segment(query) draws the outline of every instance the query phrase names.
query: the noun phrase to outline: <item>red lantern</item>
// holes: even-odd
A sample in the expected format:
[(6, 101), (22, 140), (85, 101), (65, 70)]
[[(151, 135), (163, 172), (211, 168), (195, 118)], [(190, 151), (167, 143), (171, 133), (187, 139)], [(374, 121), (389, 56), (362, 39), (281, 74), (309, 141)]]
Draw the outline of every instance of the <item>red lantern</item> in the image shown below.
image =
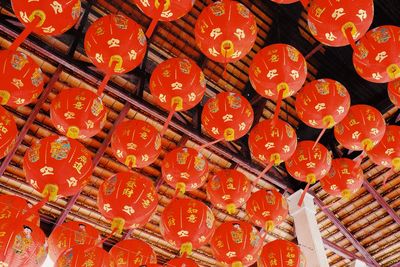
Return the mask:
[(68, 249), (76, 245), (80, 245), (95, 246), (100, 239), (99, 233), (95, 228), (88, 224), (81, 222), (74, 221), (70, 221), (62, 224), (56, 227), (53, 231), (49, 237), (48, 241), (49, 247), (49, 257), (55, 262), (65, 249)]
[(266, 190), (262, 189), (252, 194), (247, 202), (246, 207), (246, 211), (249, 216), (250, 220), (258, 226), (264, 228), (268, 232), (272, 232), (274, 228), (283, 222), (287, 218), (288, 214), (288, 205), (286, 200), (276, 189), (270, 190)]
[(113, 257), (103, 249), (99, 247), (94, 246), (82, 245), (77, 245), (65, 250), (60, 256), (55, 264), (55, 267), (63, 267), (67, 266), (72, 267), (88, 266), (105, 267), (113, 267), (117, 265)]
[(0, 79), (2, 82), (2, 86), (0, 89), (0, 104), (9, 106), (15, 108), (28, 104), (34, 101), (43, 90), (44, 78), (41, 69), (31, 57), (21, 52), (4, 50), (0, 52)]
[(144, 33), (139, 24), (129, 18), (122, 15), (116, 15), (112, 14), (103, 17), (95, 21), (87, 30), (84, 42), (85, 51), (95, 66), (103, 71), (107, 74), (121, 74), (129, 72), (138, 66), (144, 58), (147, 46), (147, 42)]
[(158, 196), (151, 180), (137, 173), (131, 172), (120, 172), (105, 180), (100, 187), (99, 190), (97, 203), (101, 214), (108, 219), (112, 221), (111, 229), (121, 233), (124, 227), (139, 227), (143, 222), (143, 218), (149, 218), (157, 208), (158, 202)]
[(320, 42), (326, 45), (335, 47), (344, 46), (350, 44), (354, 45), (354, 40), (360, 39), (368, 30), (373, 21), (374, 11), (374, 7), (373, 0), (348, 0), (336, 1), (314, 0), (310, 2), (310, 7), (308, 11), (308, 24), (311, 34)]
[(55, 201), (57, 195), (66, 196), (71, 196), (77, 194), (90, 178), (93, 169), (92, 164), (92, 160), (88, 150), (82, 144), (75, 140), (70, 138), (54, 135), (42, 139), (32, 145), (25, 154), (23, 161), (23, 165), (26, 175), (26, 179), (37, 191), (42, 192), (43, 196), (49, 196), (49, 201)]
[(304, 86), (303, 88), (296, 96), (295, 108), (299, 118), (307, 125), (314, 128), (322, 129), (331, 128), (339, 122), (342, 121), (349, 111), (350, 105), (350, 96), (347, 90), (340, 82), (329, 79), (319, 79), (311, 82)]
[(222, 92), (207, 101), (203, 109), (201, 120), (205, 131), (210, 135), (216, 139), (231, 141), (241, 138), (250, 130), (254, 119), (254, 114), (251, 105), (248, 100), (239, 94), (231, 92)]
[(256, 262), (261, 253), (263, 241), (258, 230), (249, 223), (242, 221), (223, 222), (216, 230), (210, 243), (214, 257), (223, 264), (229, 265), (234, 267), (239, 266), (249, 266)]
[(210, 208), (200, 201), (188, 198), (175, 198), (166, 206), (161, 216), (160, 229), (162, 235), (164, 239), (174, 246), (180, 249), (181, 254), (185, 253), (189, 255), (192, 253), (192, 249), (196, 249), (206, 244), (210, 239), (214, 231), (214, 216)]
[(12, 8), (19, 21), (27, 27), (32, 23), (37, 24), (33, 29), (34, 32), (40, 35), (60, 35), (62, 34), (74, 26), (80, 17), (81, 9), (81, 4), (80, 0), (59, 0), (55, 1), (51, 0), (38, 1), (26, 0), (12, 0)]
[(370, 151), (382, 138), (385, 131), (385, 121), (381, 113), (374, 107), (367, 105), (355, 105), (350, 107), (349, 113), (347, 115), (341, 122), (334, 127), (334, 135), (338, 142), (348, 149), (353, 150), (359, 150)]
[(357, 48), (354, 52), (353, 57), (353, 64), (358, 74), (363, 78), (371, 82), (380, 83), (385, 83), (400, 77), (400, 27), (390, 25), (386, 25), (375, 28), (370, 31), (361, 39), (357, 43)]
[(363, 171), (359, 164), (356, 162), (347, 158), (339, 158), (337, 159), (333, 159), (331, 168), (327, 175), (320, 180), (321, 187), (329, 194), (336, 197), (342, 197), (347, 200), (349, 200), (352, 194), (353, 194), (362, 186), (363, 182)]
[(120, 123), (116, 128), (111, 140), (111, 148), (116, 158), (122, 163), (131, 168), (143, 168), (153, 163), (158, 157), (161, 152), (161, 137), (157, 129), (147, 122), (139, 120), (131, 120)]
[(114, 245), (110, 251), (110, 255), (114, 258), (116, 263), (116, 267), (132, 267), (149, 266), (149, 264), (157, 264), (157, 257), (151, 246), (145, 242), (137, 239), (126, 239), (128, 240), (123, 240)]
[(83, 138), (92, 137), (100, 132), (106, 121), (107, 110), (103, 105), (101, 98), (90, 90), (78, 88), (73, 88), (64, 90), (53, 99), (50, 108), (50, 114), (53, 124), (61, 134), (65, 135), (71, 138)]
[(285, 240), (279, 240), (279, 239), (268, 243), (264, 246), (262, 252), (261, 256), (258, 261), (258, 267), (305, 267), (306, 265), (305, 259), (299, 247), (293, 243)]
[(166, 266), (171, 267), (199, 267), (199, 265), (194, 261), (188, 258), (182, 257), (184, 258), (175, 258), (167, 262)]
[(397, 79), (393, 81), (388, 83), (388, 94), (391, 101), (395, 106), (400, 107), (400, 79)]
[(207, 195), (211, 202), (217, 207), (221, 209), (226, 209), (229, 214), (233, 214), (236, 213), (238, 207), (240, 207), (249, 199), (251, 192), (251, 183), (244, 174), (236, 170), (232, 169), (225, 169), (217, 172), (209, 181), (207, 185)]
[[(20, 219), (26, 220), (30, 222), (36, 223), (37, 226), (40, 226), (40, 216), (38, 212), (32, 212), (31, 207), (32, 209), (32, 204), (26, 200), (20, 197), (12, 195), (0, 195), (0, 225), (2, 222), (17, 219), (22, 220)], [(24, 218), (27, 211), (31, 215), (27, 218)]]
[(6, 156), (13, 147), (18, 133), (17, 127), (13, 117), (7, 110), (0, 106), (0, 143), (1, 141), (0, 150), (0, 158), (2, 158)]
[(196, 42), (202, 53), (212, 60), (222, 63), (232, 63), (238, 61), (245, 56), (252, 48), (255, 42), (257, 35), (257, 24), (254, 16), (247, 7), (235, 1), (219, 1), (211, 4), (202, 10), (196, 22), (195, 29), (195, 36)]
[(194, 149), (190, 148), (182, 147), (178, 147), (165, 155), (161, 168), (162, 172), (163, 179), (172, 187), (178, 189), (181, 193), (185, 193), (185, 191), (192, 191), (202, 186), (205, 182), (207, 178), (208, 174), (208, 162), (201, 153)]
[(164, 21), (171, 21), (178, 20), (189, 12), (192, 8), (195, 0), (176, 0), (172, 1), (168, 0), (164, 2), (163, 6), (159, 5), (164, 1), (148, 1), (134, 0), (135, 3), (140, 10), (147, 16), (157, 20)]

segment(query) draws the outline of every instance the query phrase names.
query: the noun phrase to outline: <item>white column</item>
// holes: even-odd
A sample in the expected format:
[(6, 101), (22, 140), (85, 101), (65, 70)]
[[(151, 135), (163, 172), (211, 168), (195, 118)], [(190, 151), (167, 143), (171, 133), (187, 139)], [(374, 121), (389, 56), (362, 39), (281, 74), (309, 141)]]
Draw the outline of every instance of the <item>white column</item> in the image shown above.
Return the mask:
[(358, 260), (353, 261), (350, 265), (350, 267), (368, 267), (366, 263), (357, 259)]
[(321, 235), (315, 215), (316, 214), (316, 210), (313, 199), (313, 196), (307, 193), (301, 207), (298, 206), (298, 202), (303, 191), (304, 190), (299, 190), (288, 197), (289, 211), (294, 220), (294, 226), (298, 242), (303, 253), (306, 258), (306, 266), (309, 267), (330, 267), (329, 266)]

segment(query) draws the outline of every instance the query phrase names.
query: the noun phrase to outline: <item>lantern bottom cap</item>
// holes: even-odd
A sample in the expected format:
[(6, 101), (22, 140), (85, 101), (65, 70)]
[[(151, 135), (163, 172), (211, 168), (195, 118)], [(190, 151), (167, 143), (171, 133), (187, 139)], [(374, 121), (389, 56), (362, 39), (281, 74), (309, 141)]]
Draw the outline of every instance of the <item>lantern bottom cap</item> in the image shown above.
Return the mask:
[(273, 231), (275, 227), (275, 225), (273, 221), (271, 220), (267, 221), (265, 223), (265, 229), (268, 233)]
[(57, 185), (51, 184), (46, 184), (44, 190), (43, 188), (42, 195), (45, 197), (49, 196), (48, 197), (49, 201), (56, 201), (58, 193), (58, 189), (59, 189)]
[(395, 172), (400, 172), (400, 157), (397, 157), (392, 160), (393, 170)]
[(111, 229), (112, 231), (116, 230), (116, 233), (121, 234), (122, 234), (123, 229), (124, 229), (125, 224), (125, 220), (123, 218), (115, 217), (117, 218), (113, 218), (111, 225)]
[(313, 173), (309, 173), (311, 174), (307, 174), (306, 177), (306, 182), (310, 184), (314, 184), (316, 181), (316, 175)]
[(233, 203), (228, 204), (226, 206), (226, 211), (229, 212), (227, 213), (231, 215), (236, 213), (237, 212), (236, 205)]
[(347, 201), (350, 200), (352, 193), (349, 189), (346, 189), (342, 191), (341, 194), (342, 198)]
[(177, 184), (176, 182), (176, 190), (180, 193), (178, 194), (183, 194), (181, 195), (185, 194), (186, 190), (186, 184), (182, 182), (178, 182)]
[(193, 247), (191, 242), (186, 242), (181, 245), (180, 251), (180, 255), (185, 255), (183, 254), (190, 255), (192, 254)]
[(242, 262), (240, 261), (237, 261), (233, 262), (231, 266), (234, 267), (243, 267), (244, 266)]

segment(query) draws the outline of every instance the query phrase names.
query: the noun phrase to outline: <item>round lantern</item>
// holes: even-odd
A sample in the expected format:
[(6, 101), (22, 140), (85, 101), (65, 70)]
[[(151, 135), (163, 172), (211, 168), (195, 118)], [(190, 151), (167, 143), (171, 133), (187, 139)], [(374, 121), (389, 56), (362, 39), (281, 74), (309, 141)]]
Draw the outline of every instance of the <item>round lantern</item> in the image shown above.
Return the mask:
[(385, 83), (400, 77), (400, 27), (390, 25), (386, 25), (375, 28), (369, 32), (361, 39), (356, 44), (357, 48), (354, 52), (353, 57), (353, 63), (356, 70), (361, 77), (371, 82), (380, 83)]
[(149, 266), (149, 264), (157, 264), (157, 257), (151, 246), (145, 242), (137, 239), (128, 239), (126, 240), (122, 240), (112, 247), (109, 253), (114, 258), (116, 263), (116, 267), (134, 267)]
[(72, 221), (61, 224), (56, 227), (52, 232), (48, 239), (49, 249), (49, 257), (55, 262), (65, 249), (68, 249), (76, 245), (80, 245), (95, 246), (100, 239), (98, 231), (92, 226), (82, 222)]
[(178, 147), (165, 155), (164, 159), (161, 166), (162, 176), (165, 181), (172, 187), (178, 189), (181, 193), (185, 193), (185, 191), (192, 191), (202, 186), (205, 182), (207, 178), (208, 174), (208, 162), (201, 153), (196, 150), (192, 148)]
[(368, 30), (373, 21), (374, 9), (373, 0), (348, 0), (336, 1), (314, 0), (310, 2), (310, 7), (308, 11), (308, 24), (311, 34), (320, 42), (326, 45), (335, 47), (344, 46), (350, 44), (354, 47), (354, 40), (360, 39)]
[(374, 107), (367, 105), (355, 105), (351, 106), (348, 114), (341, 122), (334, 127), (334, 135), (338, 142), (346, 148), (352, 150), (359, 150), (370, 151), (382, 138), (385, 131), (385, 121), (381, 113)]
[(63, 267), (67, 266), (76, 267), (81, 266), (112, 267), (116, 266), (115, 260), (103, 249), (99, 247), (86, 245), (77, 245), (65, 250), (59, 257), (57, 261), (54, 266), (57, 267)]
[[(37, 226), (40, 226), (40, 216), (38, 212), (31, 210), (32, 204), (26, 200), (20, 197), (12, 195), (0, 195), (0, 224), (5, 221), (13, 220), (16, 219), (21, 220), (21, 219), (36, 223)], [(29, 214), (29, 218), (25, 218), (25, 214)]]
[(207, 187), (207, 195), (211, 203), (217, 207), (221, 209), (226, 209), (229, 214), (233, 214), (236, 213), (238, 207), (241, 207), (247, 201), (250, 196), (251, 192), (251, 183), (244, 174), (236, 170), (232, 169), (219, 170), (208, 182)]
[(211, 237), (214, 231), (214, 216), (210, 208), (200, 201), (189, 198), (175, 198), (167, 205), (161, 215), (160, 230), (163, 238), (175, 247), (180, 249), (181, 254), (185, 253), (189, 255), (191, 254), (193, 249), (199, 248), (207, 243)]
[(347, 200), (349, 200), (352, 194), (353, 194), (362, 186), (363, 182), (363, 171), (359, 164), (355, 161), (351, 160), (347, 158), (340, 158), (336, 159), (333, 159), (331, 168), (327, 175), (320, 180), (321, 187), (329, 194), (336, 197), (342, 197)]
[(249, 216), (250, 220), (258, 226), (264, 228), (268, 232), (273, 231), (274, 227), (280, 224), (287, 218), (288, 214), (288, 205), (286, 199), (276, 190), (266, 190), (262, 189), (252, 194), (246, 204), (246, 211)]
[(199, 267), (199, 266), (195, 261), (188, 258), (182, 257), (184, 258), (175, 258), (167, 262), (166, 266), (171, 267)]
[(231, 141), (241, 138), (250, 130), (254, 119), (254, 114), (251, 105), (248, 100), (239, 94), (230, 92), (222, 92), (207, 101), (203, 109), (201, 119), (204, 130), (215, 139)]
[(106, 120), (107, 111), (102, 102), (101, 98), (90, 90), (78, 88), (65, 89), (53, 99), (50, 108), (50, 116), (53, 124), (61, 134), (65, 135), (71, 138), (83, 138), (92, 137), (100, 132)]
[(2, 158), (6, 156), (13, 147), (15, 143), (16, 138), (18, 134), (17, 126), (13, 117), (7, 110), (0, 106), (0, 143), (1, 141), (0, 148), (0, 158)]
[(28, 104), (34, 101), (43, 90), (44, 80), (43, 74), (40, 68), (30, 56), (18, 51), (12, 51), (4, 50), (0, 52), (0, 78), (2, 85), (0, 89), (0, 104), (9, 106), (15, 108)]
[(226, 264), (234, 267), (249, 266), (256, 262), (261, 253), (263, 241), (259, 232), (256, 228), (249, 223), (242, 221), (223, 222), (216, 230), (210, 242), (211, 247), (214, 257), (223, 264)]
[(268, 243), (264, 246), (262, 251), (261, 256), (258, 260), (258, 267), (305, 267), (306, 263), (305, 258), (300, 249), (297, 245), (291, 242), (284, 240), (279, 240), (279, 239)]
[(202, 53), (212, 60), (222, 63), (232, 63), (238, 61), (245, 56), (252, 48), (255, 42), (257, 35), (257, 24), (254, 16), (247, 7), (235, 1), (217, 1), (204, 8), (197, 19), (195, 27), (195, 36), (196, 42)]
[(143, 218), (149, 218), (157, 208), (158, 202), (158, 196), (156, 192), (152, 181), (140, 174), (132, 172), (120, 172), (107, 179), (100, 185), (97, 202), (101, 214), (112, 222), (111, 228), (119, 233), (121, 233), (124, 227), (139, 227), (143, 222)]
[(391, 101), (395, 106), (400, 107), (400, 78), (388, 83), (388, 94)]
[(58, 1), (48, 0), (35, 1), (29, 0), (12, 0), (12, 8), (19, 21), (27, 27), (34, 23), (32, 31), (40, 35), (58, 35), (62, 34), (74, 26), (80, 17), (81, 9), (81, 4), (80, 0), (56, 0)]
[(50, 201), (55, 201), (57, 195), (66, 196), (71, 196), (77, 194), (90, 178), (93, 169), (92, 164), (92, 160), (88, 150), (82, 144), (75, 140), (70, 138), (54, 135), (42, 139), (32, 145), (25, 154), (23, 161), (23, 165), (26, 175), (26, 179), (37, 191), (42, 192), (44, 197), (48, 196)]
[(121, 123), (117, 126), (111, 140), (111, 148), (116, 158), (122, 163), (131, 168), (143, 168), (153, 163), (158, 157), (161, 152), (161, 137), (157, 129), (147, 122), (139, 120), (130, 120)]

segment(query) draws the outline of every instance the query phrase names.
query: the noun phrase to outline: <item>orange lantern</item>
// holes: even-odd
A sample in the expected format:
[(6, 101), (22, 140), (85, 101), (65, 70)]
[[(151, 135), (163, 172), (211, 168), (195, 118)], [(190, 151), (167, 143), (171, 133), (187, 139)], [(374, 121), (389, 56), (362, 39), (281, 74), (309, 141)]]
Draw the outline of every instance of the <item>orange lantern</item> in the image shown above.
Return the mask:
[(210, 239), (214, 231), (214, 216), (210, 208), (200, 201), (188, 198), (175, 198), (167, 205), (161, 215), (160, 230), (163, 238), (175, 247), (180, 248), (180, 253), (190, 255), (193, 249), (199, 248), (207, 243)]
[(121, 233), (124, 227), (139, 227), (143, 222), (143, 218), (149, 218), (157, 208), (158, 202), (158, 196), (156, 192), (152, 181), (144, 176), (133, 172), (120, 172), (105, 180), (100, 186), (98, 196), (97, 203), (101, 214), (108, 219), (112, 220), (111, 229)]
[(72, 247), (76, 245), (80, 245), (95, 246), (100, 239), (99, 233), (95, 228), (88, 224), (81, 222), (74, 221), (70, 221), (62, 224), (56, 227), (52, 232), (48, 239), (49, 249), (49, 255), (52, 260), (56, 261), (63, 251)]
[(363, 171), (359, 164), (355, 161), (351, 160), (347, 158), (332, 159), (332, 166), (330, 170), (327, 175), (323, 177), (320, 181), (321, 187), (330, 195), (337, 197), (342, 197), (346, 200), (349, 200), (352, 194), (353, 194), (362, 186), (363, 182)]
[(187, 189), (187, 191), (192, 191), (202, 186), (205, 182), (207, 178), (208, 174), (208, 162), (201, 153), (196, 150), (192, 148), (178, 147), (165, 155), (164, 159), (161, 166), (162, 176), (165, 181), (172, 187), (180, 191), (183, 195)]
[(149, 264), (157, 264), (157, 257), (151, 246), (145, 242), (137, 239), (127, 239), (119, 242), (110, 249), (110, 255), (114, 258), (116, 263), (115, 267), (134, 267), (149, 266)]
[(93, 170), (92, 161), (89, 151), (79, 142), (70, 138), (54, 135), (42, 139), (33, 144), (26, 152), (23, 161), (23, 165), (25, 172), (27, 182), (31, 184), (35, 189), (42, 193), (44, 197), (48, 196), (50, 201), (55, 201), (58, 195), (65, 196), (71, 196), (77, 194), (81, 189), (89, 180)]
[(232, 63), (238, 61), (245, 56), (252, 48), (255, 42), (257, 35), (257, 24), (254, 16), (247, 7), (240, 3), (235, 1), (219, 1), (211, 4), (202, 10), (196, 22), (195, 29), (195, 36), (196, 42), (202, 53), (212, 60), (222, 63)]
[(161, 152), (161, 137), (157, 129), (147, 122), (139, 120), (130, 120), (121, 123), (117, 126), (111, 140), (111, 148), (116, 158), (122, 163), (131, 168), (143, 168), (153, 163), (158, 157)]
[(261, 253), (263, 241), (259, 232), (256, 228), (249, 223), (242, 221), (231, 221), (222, 223), (216, 230), (210, 242), (211, 247), (214, 257), (223, 264), (235, 267), (249, 266), (256, 262)]
[(363, 78), (371, 82), (378, 83), (384, 83), (400, 78), (400, 27), (389, 25), (385, 25), (373, 29), (357, 42), (357, 47), (353, 54), (353, 64), (358, 74)]
[(288, 205), (286, 199), (276, 190), (266, 190), (262, 189), (252, 194), (247, 202), (246, 207), (246, 211), (249, 216), (250, 220), (258, 226), (264, 228), (268, 232), (272, 232), (275, 226), (280, 224), (287, 218), (288, 214)]
[(111, 255), (103, 249), (99, 247), (86, 245), (77, 245), (65, 250), (59, 257), (57, 261), (54, 266), (57, 267), (63, 267), (68, 266), (72, 267), (85, 266), (108, 267), (113, 267), (117, 265), (113, 257), (109, 256)]
[(102, 102), (101, 98), (91, 91), (86, 89), (76, 88), (72, 88), (70, 89), (64, 90), (53, 99), (50, 108), (50, 116), (53, 124), (61, 134), (65, 135), (71, 138), (82, 138), (92, 137), (100, 132), (106, 120), (107, 111)]
[(171, 267), (199, 267), (199, 266), (195, 261), (185, 257), (181, 257), (183, 258), (175, 258), (167, 262), (166, 266)]
[(2, 158), (6, 156), (13, 147), (15, 143), (16, 138), (18, 134), (17, 126), (13, 117), (7, 110), (0, 106), (0, 143), (1, 141), (0, 150), (0, 158)]
[(284, 240), (279, 240), (279, 239), (268, 243), (264, 246), (262, 252), (261, 256), (258, 260), (258, 267), (305, 267), (306, 263), (305, 258), (299, 247), (295, 244), (291, 242)]
[(0, 80), (2, 81), (2, 85), (0, 89), (0, 104), (9, 106), (15, 108), (28, 104), (34, 101), (43, 90), (44, 80), (43, 74), (40, 68), (31, 57), (21, 52), (4, 50), (0, 52)]
[(397, 79), (393, 81), (388, 83), (388, 94), (391, 101), (395, 106), (400, 107), (400, 79)]
[(211, 178), (207, 184), (207, 195), (211, 203), (217, 207), (221, 209), (226, 209), (229, 214), (233, 214), (236, 213), (238, 207), (240, 207), (249, 199), (251, 192), (251, 183), (244, 174), (236, 170), (232, 169), (224, 169), (226, 170), (221, 170), (215, 173), (215, 175)]
[[(17, 219), (21, 220), (21, 219), (36, 223), (37, 226), (40, 226), (40, 216), (38, 212), (31, 210), (32, 204), (26, 200), (20, 197), (12, 195), (0, 195), (0, 224), (5, 221)], [(27, 213), (30, 215), (28, 218), (24, 218)]]

